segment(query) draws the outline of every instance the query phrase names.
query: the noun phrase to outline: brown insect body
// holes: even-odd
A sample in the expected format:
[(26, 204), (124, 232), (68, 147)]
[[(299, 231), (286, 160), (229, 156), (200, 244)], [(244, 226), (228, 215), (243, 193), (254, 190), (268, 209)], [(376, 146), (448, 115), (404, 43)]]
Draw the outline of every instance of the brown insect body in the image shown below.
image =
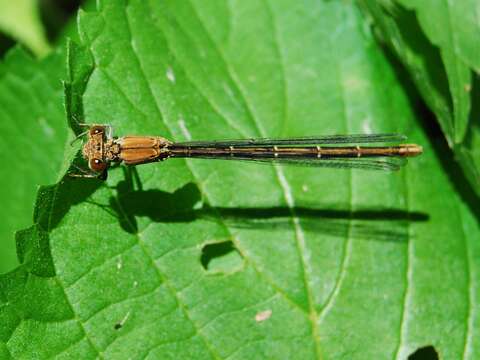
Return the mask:
[[(93, 174), (86, 174), (85, 177), (96, 177), (101, 174), (105, 175), (110, 163), (124, 163), (128, 165), (136, 165), (165, 160), (170, 157), (185, 158), (228, 159), (266, 161), (315, 166), (357, 168), (385, 170), (396, 170), (402, 165), (386, 158), (403, 158), (416, 156), (422, 153), (422, 147), (414, 144), (404, 144), (389, 146), (311, 146), (315, 144), (337, 144), (350, 143), (389, 142), (398, 141), (406, 138), (400, 135), (390, 134), (331, 136), (314, 138), (236, 140), (201, 142), (173, 143), (163, 137), (149, 136), (126, 136), (114, 139), (106, 130), (111, 127), (103, 125), (91, 125), (88, 131), (88, 139), (83, 148), (83, 156), (88, 161), (88, 165)], [(351, 162), (360, 158), (365, 158), (355, 163)]]
[(168, 147), (170, 142), (162, 137), (142, 136), (127, 136), (119, 138), (108, 138), (106, 131), (106, 127), (101, 125), (93, 125), (88, 132), (88, 140), (82, 150), (84, 158), (88, 161), (88, 165), (91, 170), (96, 173), (101, 173), (105, 171), (111, 162), (122, 162), (128, 165), (137, 165), (157, 161), (161, 161), (169, 156)]
[(163, 160), (169, 156), (168, 146), (172, 143), (162, 137), (142, 136), (126, 136), (121, 138), (120, 138), (113, 141), (113, 146), (118, 146), (118, 159), (128, 165), (138, 165)]
[(267, 158), (277, 158), (286, 156), (291, 157), (335, 158), (386, 157), (390, 156), (407, 157), (411, 157), (419, 155), (422, 151), (420, 146), (413, 144), (408, 144), (396, 146), (384, 147), (362, 147), (358, 146), (352, 147), (321, 147), (317, 146), (297, 147), (281, 147), (277, 146), (253, 147), (236, 147), (232, 146), (228, 147), (205, 148), (187, 147), (183, 147), (177, 148), (175, 144), (171, 144), (171, 146), (168, 150), (169, 156), (176, 157), (197, 157), (210, 156), (208, 157), (223, 156), (239, 157), (246, 156), (255, 156)]

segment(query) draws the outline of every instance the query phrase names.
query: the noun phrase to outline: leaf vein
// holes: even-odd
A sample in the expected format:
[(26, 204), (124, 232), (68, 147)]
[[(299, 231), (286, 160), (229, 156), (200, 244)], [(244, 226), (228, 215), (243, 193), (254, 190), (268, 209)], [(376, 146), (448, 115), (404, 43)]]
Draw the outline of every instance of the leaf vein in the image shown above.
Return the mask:
[[(75, 312), (74, 308), (65, 290), (64, 286), (59, 279), (55, 276), (54, 278), (57, 283), (59, 286), (63, 291), (68, 304), (71, 310), (74, 315), (74, 320), (77, 322), (85, 336), (85, 338), (94, 351), (95, 351), (100, 359), (103, 359), (103, 354), (102, 352), (94, 343), (87, 331), (86, 331), (84, 322), (79, 318)], [(50, 213), (50, 214), (53, 212), (51, 208)], [(57, 190), (59, 186), (56, 186)]]
[(125, 254), (137, 246), (138, 246), (138, 244), (134, 242), (120, 252), (109, 257), (107, 257), (102, 261), (96, 264), (95, 264), (71, 283), (67, 285), (66, 284), (66, 289), (68, 289), (74, 286), (86, 276), (97, 269), (103, 267), (105, 264), (114, 259)]
[[(407, 228), (408, 236), (409, 240), (407, 245), (406, 264), (405, 290), (404, 291), (402, 305), (402, 314), (400, 323), (399, 334), (399, 341), (395, 354), (396, 352), (395, 358), (399, 359), (401, 355), (402, 346), (406, 336), (406, 327), (408, 311), (407, 310), (410, 305), (409, 300), (410, 291), (410, 287), (413, 282), (413, 267), (412, 263), (413, 255), (413, 244), (410, 240), (412, 236), (411, 235), (411, 228), (409, 219), (407, 219)], [(406, 173), (407, 170), (404, 170), (403, 176), (404, 188), (404, 195), (406, 203), (406, 209), (408, 213), (410, 210), (410, 205), (409, 198), (408, 185)]]
[(469, 250), (469, 246), (468, 241), (466, 234), (467, 234), (459, 207), (458, 203), (456, 208), (460, 218), (462, 222), (461, 231), (465, 246), (466, 270), (466, 278), (468, 286), (467, 305), (467, 319), (465, 333), (463, 354), (462, 355), (462, 359), (468, 358), (471, 353), (473, 338), (474, 321), (473, 306), (475, 302), (474, 298), (474, 294), (472, 278), (472, 274), (473, 270), (472, 267), (471, 254)]
[(278, 297), (278, 293), (277, 293), (272, 296), (268, 297), (268, 298), (247, 306), (237, 309), (235, 309), (220, 313), (210, 319), (205, 323), (201, 326), (201, 329), (205, 328), (218, 319), (230, 314), (240, 313), (265, 304), (268, 303), (277, 297)]

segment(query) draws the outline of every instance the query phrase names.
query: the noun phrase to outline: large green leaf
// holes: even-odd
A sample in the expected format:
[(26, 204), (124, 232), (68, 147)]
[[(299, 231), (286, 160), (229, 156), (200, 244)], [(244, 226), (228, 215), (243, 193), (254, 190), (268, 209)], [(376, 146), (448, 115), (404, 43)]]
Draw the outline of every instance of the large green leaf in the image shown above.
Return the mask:
[(473, 188), (480, 194), (480, 159), (473, 144), (478, 142), (478, 106), (473, 100), (478, 99), (478, 81), (471, 75), (473, 71), (479, 72), (480, 46), (477, 38), (480, 31), (480, 23), (475, 15), (473, 1), (444, 2), (440, 4), (430, 1), (405, 0), (385, 1), (359, 0), (373, 19), (382, 36), (409, 70), (418, 89), (429, 107), (435, 114), (448, 141)]
[(62, 89), (61, 80), (64, 76), (64, 54), (58, 52), (41, 61), (36, 61), (22, 50), (17, 48), (10, 52), (0, 66), (0, 150), (3, 170), (0, 179), (0, 189), (2, 189), (2, 206), (0, 210), (0, 273), (13, 269), (18, 263), (15, 255), (14, 232), (31, 224), (32, 220), (33, 203), (39, 185), (52, 183), (57, 180), (57, 176), (63, 156), (63, 150), (67, 134), (62, 103)]
[(478, 276), (480, 256), (478, 211), (441, 143), (429, 140), (396, 73), (375, 42), (357, 8), (348, 2), (237, 1), (229, 2), (173, 1), (100, 2), (98, 12), (80, 15), (81, 47), (71, 46), (69, 54), (70, 80), (66, 87), (67, 111), (71, 118), (113, 125), (117, 133), (158, 134), (177, 140), (396, 131), (425, 146), (425, 154), (398, 173), (373, 173), (259, 166), (227, 162), (173, 160), (139, 167), (137, 171), (113, 168), (107, 183), (67, 178), (38, 192), (34, 226), (17, 236), (22, 267), (0, 279), (0, 349), (6, 357), (115, 358), (348, 358), (404, 358), (419, 347), (433, 345), (443, 358), (479, 357)]

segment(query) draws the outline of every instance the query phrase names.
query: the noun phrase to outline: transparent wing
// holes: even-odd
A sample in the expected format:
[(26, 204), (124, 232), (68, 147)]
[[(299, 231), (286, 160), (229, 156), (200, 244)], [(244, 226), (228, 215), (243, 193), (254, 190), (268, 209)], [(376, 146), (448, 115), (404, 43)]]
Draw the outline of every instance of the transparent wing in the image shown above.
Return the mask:
[(378, 170), (391, 171), (397, 171), (408, 162), (406, 158), (390, 157), (368, 158), (361, 159), (353, 158), (301, 158), (297, 157), (285, 158), (257, 158), (234, 156), (236, 157), (226, 156), (216, 156), (214, 157), (206, 155), (204, 156), (196, 156), (195, 159), (203, 159), (236, 160), (250, 162), (257, 164), (274, 164), (298, 166), (311, 167), (340, 168), (349, 169)]
[(283, 139), (272, 139), (268, 138), (227, 140), (209, 141), (194, 141), (174, 143), (175, 146), (221, 148), (232, 146), (237, 147), (264, 146), (300, 145), (354, 144), (400, 142), (406, 140), (406, 136), (397, 134), (360, 134), (358, 135), (334, 135), (320, 136), (302, 137)]

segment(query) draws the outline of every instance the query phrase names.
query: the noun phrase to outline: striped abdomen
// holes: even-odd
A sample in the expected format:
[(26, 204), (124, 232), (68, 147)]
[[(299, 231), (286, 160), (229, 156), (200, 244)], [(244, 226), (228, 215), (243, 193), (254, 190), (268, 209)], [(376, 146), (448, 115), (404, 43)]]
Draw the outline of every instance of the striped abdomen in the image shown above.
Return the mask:
[(386, 147), (363, 147), (359, 146), (341, 147), (322, 147), (318, 146), (296, 147), (279, 147), (275, 146), (263, 147), (236, 147), (232, 146), (223, 148), (213, 147), (177, 146), (174, 143), (169, 149), (171, 157), (188, 157), (193, 158), (197, 157), (206, 158), (224, 157), (253, 158), (280, 158), (349, 158), (372, 157), (385, 157), (392, 156), (409, 157), (419, 155), (422, 151), (421, 147), (414, 145), (402, 145)]

